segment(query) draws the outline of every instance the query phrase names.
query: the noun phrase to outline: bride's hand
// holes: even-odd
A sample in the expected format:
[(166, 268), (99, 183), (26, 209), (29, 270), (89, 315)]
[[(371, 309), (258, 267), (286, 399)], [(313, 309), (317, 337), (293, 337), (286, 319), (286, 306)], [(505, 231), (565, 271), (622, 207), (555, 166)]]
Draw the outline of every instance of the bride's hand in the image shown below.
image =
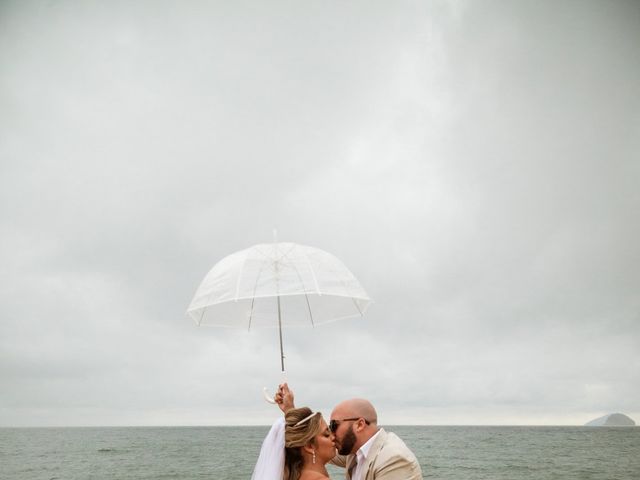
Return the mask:
[(287, 383), (282, 383), (284, 384), (279, 385), (278, 390), (274, 398), (277, 404), (283, 413), (286, 413), (290, 409), (295, 408), (294, 399), (294, 394), (289, 388)]

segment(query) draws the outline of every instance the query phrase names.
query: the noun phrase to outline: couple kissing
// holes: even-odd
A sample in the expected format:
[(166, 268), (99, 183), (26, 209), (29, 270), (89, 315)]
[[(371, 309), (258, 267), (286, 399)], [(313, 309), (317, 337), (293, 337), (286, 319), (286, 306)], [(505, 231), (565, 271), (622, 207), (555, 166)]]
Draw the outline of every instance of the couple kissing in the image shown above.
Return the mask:
[(368, 400), (355, 398), (341, 402), (333, 409), (328, 424), (320, 413), (307, 407), (295, 408), (294, 395), (286, 383), (279, 386), (275, 400), (285, 417), (275, 421), (264, 442), (251, 480), (326, 480), (330, 478), (326, 467), (328, 463), (345, 468), (345, 479), (350, 480), (422, 480), (421, 469), (416, 457), (398, 436), (379, 427), (376, 410)]

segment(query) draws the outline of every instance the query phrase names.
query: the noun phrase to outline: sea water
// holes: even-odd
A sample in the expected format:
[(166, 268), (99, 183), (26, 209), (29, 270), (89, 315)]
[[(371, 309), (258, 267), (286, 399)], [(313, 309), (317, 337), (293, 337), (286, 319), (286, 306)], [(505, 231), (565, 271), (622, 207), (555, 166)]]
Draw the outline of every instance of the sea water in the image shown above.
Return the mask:
[[(0, 428), (0, 480), (14, 480), (169, 479), (249, 479), (263, 439), (269, 427), (125, 427), (121, 428)], [(396, 432), (415, 453), (421, 464), (425, 479), (461, 479), (522, 480), (573, 479), (640, 480), (640, 428), (536, 427), (390, 426), (386, 430)], [(331, 466), (330, 473), (333, 479), (344, 478), (340, 469)]]

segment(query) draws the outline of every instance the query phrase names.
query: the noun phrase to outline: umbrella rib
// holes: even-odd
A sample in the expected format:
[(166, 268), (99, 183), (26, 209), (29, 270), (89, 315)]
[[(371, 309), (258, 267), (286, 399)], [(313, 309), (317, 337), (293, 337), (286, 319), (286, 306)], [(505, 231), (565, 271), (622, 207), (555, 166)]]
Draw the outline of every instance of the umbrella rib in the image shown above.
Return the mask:
[(248, 255), (243, 258), (242, 265), (241, 265), (236, 284), (236, 288), (234, 300), (237, 302), (239, 293), (240, 286), (243, 275), (244, 269)]
[(313, 328), (315, 326), (312, 313), (308, 296), (305, 291), (305, 297), (308, 309), (310, 320)]
[(263, 272), (265, 263), (262, 263), (262, 265), (256, 277), (252, 298), (251, 309), (249, 319), (248, 330), (250, 330), (254, 309), (255, 297), (256, 299), (255, 295), (257, 288), (258, 282), (262, 273)]
[(251, 306), (251, 310), (249, 318), (248, 328), (248, 332), (250, 331), (250, 327), (251, 327), (253, 312), (255, 299), (255, 295), (252, 299)]
[[(295, 265), (295, 263), (291, 262), (290, 265), (295, 271), (301, 284), (303, 288), (304, 293), (308, 309), (310, 320), (313, 327), (315, 327), (315, 323), (314, 322), (312, 313), (308, 296), (306, 286), (298, 269)], [(312, 268), (309, 265), (310, 269)], [(312, 270), (312, 274), (313, 276), (313, 272)], [(316, 285), (317, 287), (317, 283), (316, 281)], [(318, 290), (318, 294), (320, 294), (319, 292)], [(307, 260), (308, 262), (308, 257)], [(314, 278), (315, 280), (315, 275)]]
[(303, 251), (308, 266), (315, 284), (317, 294), (321, 296), (321, 294), (317, 278), (314, 271), (307, 253)]
[(359, 306), (354, 297), (349, 297), (353, 300), (352, 301), (354, 304), (360, 315), (361, 316), (363, 316), (363, 313)]
[(202, 313), (198, 322), (198, 326), (201, 326), (202, 321), (207, 308), (211, 305), (211, 300), (215, 294), (215, 290), (213, 288), (210, 293), (207, 296), (207, 301), (203, 304), (206, 305), (202, 307)]
[[(347, 292), (350, 290), (343, 278), (337, 274), (337, 272), (334, 268), (330, 267), (331, 272), (338, 278)], [(363, 313), (355, 299), (354, 295), (349, 295), (349, 296), (354, 304), (360, 316), (363, 316)], [(350, 273), (346, 268), (345, 266), (344, 269), (348, 271)]]

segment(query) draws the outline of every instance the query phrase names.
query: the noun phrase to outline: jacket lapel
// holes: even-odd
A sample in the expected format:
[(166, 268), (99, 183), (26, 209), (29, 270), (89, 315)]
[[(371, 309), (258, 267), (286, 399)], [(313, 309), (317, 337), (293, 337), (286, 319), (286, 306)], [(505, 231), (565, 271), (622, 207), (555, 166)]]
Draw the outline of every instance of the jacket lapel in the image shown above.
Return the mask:
[(354, 470), (353, 466), (356, 461), (357, 456), (355, 455), (349, 455), (346, 462), (345, 466), (346, 474), (345, 476), (347, 480), (351, 480), (353, 474), (355, 469)]
[(370, 449), (365, 461), (364, 470), (364, 480), (373, 480), (373, 472), (372, 467), (385, 442), (387, 435), (383, 428), (380, 428), (378, 435), (374, 441)]

